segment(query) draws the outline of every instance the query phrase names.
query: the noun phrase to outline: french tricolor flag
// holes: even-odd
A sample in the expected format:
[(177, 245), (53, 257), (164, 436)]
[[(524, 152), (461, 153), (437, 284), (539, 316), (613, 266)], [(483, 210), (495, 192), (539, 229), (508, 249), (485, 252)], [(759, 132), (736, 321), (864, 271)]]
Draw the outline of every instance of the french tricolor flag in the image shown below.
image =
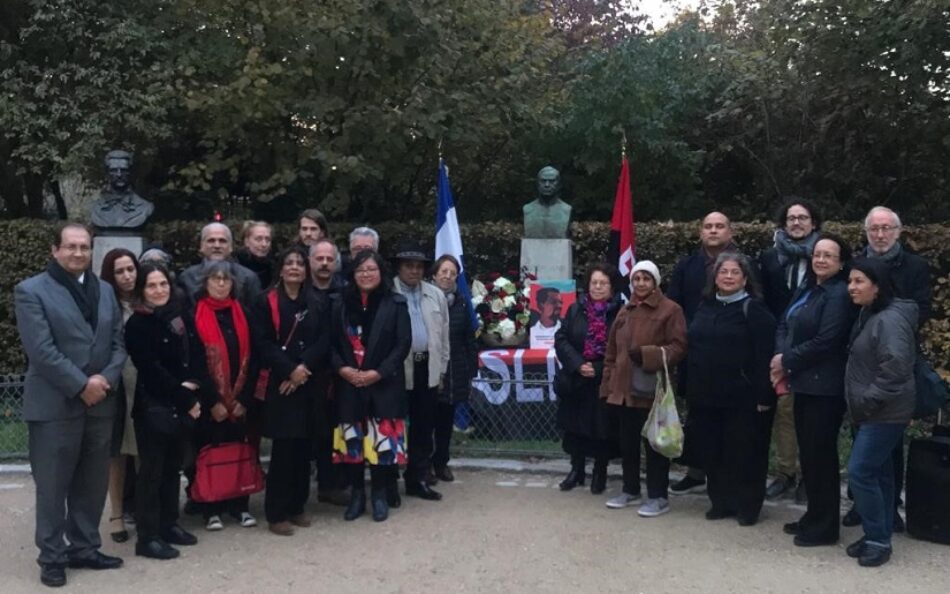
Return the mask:
[(478, 329), (478, 319), (472, 306), (470, 288), (465, 274), (462, 243), (454, 202), (450, 188), (447, 169), (444, 160), (440, 157), (437, 187), (437, 207), (435, 253), (436, 259), (446, 254), (454, 256), (459, 262), (461, 269), (457, 280), (459, 295), (464, 299), (472, 321), (473, 329)]

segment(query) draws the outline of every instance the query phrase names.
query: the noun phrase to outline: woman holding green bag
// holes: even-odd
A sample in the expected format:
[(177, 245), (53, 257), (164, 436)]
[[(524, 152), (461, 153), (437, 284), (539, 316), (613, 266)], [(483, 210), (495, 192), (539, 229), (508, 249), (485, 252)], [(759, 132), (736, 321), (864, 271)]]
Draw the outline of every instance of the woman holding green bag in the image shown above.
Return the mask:
[[(655, 399), (657, 375), (664, 367), (663, 352), (669, 365), (674, 365), (685, 356), (687, 346), (685, 317), (680, 306), (665, 296), (660, 289), (660, 272), (652, 261), (640, 261), (634, 266), (630, 278), (632, 298), (619, 312), (609, 334), (600, 393), (601, 399), (607, 402), (609, 433), (617, 440), (622, 456), (623, 492), (606, 503), (608, 508), (619, 509), (634, 505), (641, 500), (640, 479), (640, 453), (641, 433)], [(637, 512), (644, 517), (658, 516), (670, 511), (667, 493), (670, 460), (646, 445), (648, 499)]]

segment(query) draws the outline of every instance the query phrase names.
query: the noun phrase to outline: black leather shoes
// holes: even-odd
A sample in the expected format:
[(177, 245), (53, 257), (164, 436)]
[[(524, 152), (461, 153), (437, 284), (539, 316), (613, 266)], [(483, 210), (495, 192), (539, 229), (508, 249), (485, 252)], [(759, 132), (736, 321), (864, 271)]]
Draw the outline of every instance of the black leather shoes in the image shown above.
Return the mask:
[(434, 473), (432, 468), (430, 467), (426, 472), (424, 480), (425, 483), (430, 486), (438, 485), (439, 480), (436, 474)]
[(810, 538), (800, 534), (794, 537), (793, 544), (799, 547), (807, 547), (830, 546), (837, 544), (837, 539), (833, 539), (822, 540)]
[(40, 580), (43, 585), (50, 587), (63, 587), (66, 583), (65, 569), (62, 565), (56, 564), (41, 564), (40, 576)]
[(92, 557), (84, 558), (76, 558), (68, 560), (68, 567), (75, 569), (84, 568), (98, 570), (117, 569), (123, 565), (123, 560), (118, 557), (106, 555), (96, 550)]
[(388, 482), (386, 486), (386, 501), (389, 508), (395, 509), (401, 507), (401, 497), (399, 491), (399, 487), (397, 482), (393, 481), (394, 482)]
[(434, 490), (423, 482), (412, 482), (406, 484), (406, 495), (418, 497), (425, 500), (434, 501), (438, 501), (442, 499), (442, 495), (438, 492)]
[(858, 560), (859, 565), (863, 567), (878, 567), (888, 562), (891, 556), (892, 550), (890, 547), (884, 547), (866, 544)]
[(189, 546), (197, 544), (198, 540), (194, 535), (186, 531), (178, 525), (176, 524), (170, 527), (161, 535), (163, 540), (167, 543), (172, 545)]
[(779, 475), (769, 484), (766, 490), (766, 499), (773, 500), (780, 498), (795, 487), (796, 483), (795, 479), (783, 475)]
[(866, 546), (865, 541), (865, 537), (863, 537), (858, 540), (852, 543), (846, 548), (846, 553), (849, 557), (854, 558), (860, 558), (862, 555)]
[(752, 516), (739, 514), (737, 518), (737, 522), (739, 526), (746, 527), (754, 526), (758, 521), (758, 515)]
[(569, 491), (573, 489), (577, 486), (583, 486), (585, 483), (585, 473), (583, 468), (572, 467), (571, 470), (564, 480), (559, 483), (559, 489), (562, 491)]
[(861, 516), (853, 506), (845, 515), (842, 519), (842, 525), (846, 527), (852, 527), (860, 525), (862, 522)]
[(344, 520), (349, 521), (354, 521), (364, 513), (366, 508), (366, 494), (364, 489), (352, 489), (351, 494), (350, 502), (344, 513)]
[(717, 508), (714, 507), (708, 510), (705, 514), (705, 518), (708, 520), (718, 520), (730, 517), (736, 516), (736, 512)]
[(591, 477), (590, 492), (595, 495), (601, 494), (606, 490), (607, 474), (607, 467), (603, 466), (595, 465), (593, 469)]
[(437, 478), (442, 481), (447, 482), (454, 482), (454, 474), (448, 466), (443, 466), (435, 469), (434, 473)]
[(790, 535), (794, 535), (796, 536), (800, 534), (800, 525), (798, 521), (783, 524), (783, 533)]
[(153, 539), (146, 541), (140, 541), (135, 544), (135, 555), (160, 560), (168, 560), (176, 558), (180, 555), (179, 551), (167, 543), (160, 539)]
[(385, 493), (381, 492), (373, 492), (371, 497), (372, 511), (372, 517), (375, 522), (380, 522), (384, 521), (388, 518), (389, 508), (386, 499)]

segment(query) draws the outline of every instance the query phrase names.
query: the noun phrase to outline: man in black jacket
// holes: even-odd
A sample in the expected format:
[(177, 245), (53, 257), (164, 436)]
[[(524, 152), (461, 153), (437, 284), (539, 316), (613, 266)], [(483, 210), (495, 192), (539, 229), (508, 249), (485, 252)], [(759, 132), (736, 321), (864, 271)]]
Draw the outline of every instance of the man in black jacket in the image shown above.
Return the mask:
[[(792, 196), (786, 200), (776, 213), (775, 219), (776, 227), (773, 247), (763, 251), (759, 259), (759, 268), (764, 300), (775, 318), (780, 321), (794, 292), (805, 280), (822, 220), (819, 211), (810, 203), (797, 196)], [(767, 489), (766, 496), (770, 499), (777, 499), (795, 487), (798, 474), (798, 449), (794, 423), (794, 394), (789, 393), (778, 399), (773, 434), (776, 447), (776, 465), (777, 475)], [(800, 483), (795, 493), (797, 503), (804, 503), (805, 491)]]
[[(868, 244), (860, 254), (872, 258), (882, 260), (890, 266), (892, 279), (895, 286), (895, 297), (912, 300), (918, 305), (918, 329), (929, 319), (931, 312), (931, 291), (929, 267), (925, 259), (908, 251), (899, 240), (902, 227), (900, 219), (896, 212), (884, 206), (876, 206), (870, 210), (865, 219), (865, 230)], [(898, 508), (901, 502), (900, 494), (903, 488), (904, 472), (903, 439), (900, 439), (892, 454), (895, 473), (895, 504)], [(845, 516), (841, 522), (846, 526), (855, 526), (861, 523), (860, 516), (853, 507)], [(903, 532), (905, 523), (895, 508), (894, 532)]]
[[(668, 297), (680, 305), (689, 326), (702, 300), (702, 293), (716, 259), (721, 253), (739, 251), (734, 242), (730, 220), (722, 212), (710, 212), (703, 220), (700, 229), (700, 246), (693, 254), (683, 257), (675, 267), (666, 293)], [(694, 447), (690, 445), (690, 439), (685, 440), (682, 462), (690, 465), (685, 477), (670, 486), (670, 491), (674, 494), (682, 494), (701, 491), (705, 485), (705, 475), (702, 469), (697, 466), (699, 457)], [(685, 397), (687, 360), (683, 360), (678, 367), (678, 392), (681, 397)]]

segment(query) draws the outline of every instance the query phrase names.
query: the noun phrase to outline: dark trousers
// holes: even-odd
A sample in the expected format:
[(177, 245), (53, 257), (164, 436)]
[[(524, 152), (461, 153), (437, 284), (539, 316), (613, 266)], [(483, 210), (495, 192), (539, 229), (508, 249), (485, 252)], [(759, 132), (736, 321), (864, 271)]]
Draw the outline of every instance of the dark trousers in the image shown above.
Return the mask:
[(178, 436), (167, 436), (150, 431), (143, 423), (136, 421), (134, 425), (139, 454), (139, 469), (135, 488), (136, 496), (135, 508), (136, 512), (138, 540), (142, 542), (157, 538), (166, 530), (177, 522), (179, 515), (178, 511), (180, 484), (180, 473), (183, 456), (182, 443)]
[(644, 409), (613, 405), (607, 405), (608, 413), (608, 431), (619, 447), (622, 459), (623, 491), (631, 495), (640, 495), (640, 477), (641, 443), (643, 443), (646, 453), (647, 498), (668, 498), (670, 460), (655, 451), (640, 435), (649, 414), (649, 409)]
[(270, 523), (277, 523), (286, 521), (291, 517), (302, 514), (310, 493), (310, 462), (311, 440), (306, 438), (298, 439), (273, 439), (270, 462), (267, 475), (264, 507), (266, 519)]
[[(388, 485), (396, 481), (397, 469), (394, 465), (370, 465), (371, 491), (374, 496), (383, 496)], [(365, 467), (363, 463), (357, 464), (348, 463), (344, 464), (340, 464), (343, 474), (347, 477), (347, 481), (354, 491), (365, 491)]]
[(341, 479), (338, 465), (333, 464), (332, 459), (332, 435), (319, 436), (315, 439), (314, 446), (314, 455), (317, 473), (316, 480), (319, 491), (331, 491), (341, 489), (345, 487), (345, 480)]
[(443, 402), (441, 401), (436, 403), (434, 421), (435, 447), (432, 456), (432, 463), (435, 468), (443, 468), (447, 466), (450, 459), (450, 447), (455, 415), (455, 405), (450, 402)]
[[(78, 418), (50, 421), (28, 421), (29, 443), (29, 456), (36, 489), (36, 519), (35, 542), (40, 551), (38, 562), (44, 564), (66, 564), (69, 558), (88, 558), (94, 555), (101, 546), (99, 525), (106, 498), (113, 421), (112, 417), (96, 417), (86, 414)], [(64, 538), (64, 534), (69, 541), (68, 548)]]
[(733, 512), (743, 519), (756, 520), (761, 510), (765, 494), (769, 448), (774, 407), (759, 413), (753, 408), (719, 408), (698, 406), (691, 409), (694, 434), (699, 443), (703, 464), (707, 477), (707, 490), (713, 509), (726, 512)]
[(799, 519), (800, 533), (807, 539), (821, 541), (835, 541), (839, 539), (840, 513), (840, 471), (838, 453), (838, 437), (846, 405), (843, 397), (795, 393), (794, 398), (794, 421), (798, 446), (801, 473), (808, 499), (807, 512)]
[(415, 362), (414, 368), (413, 383), (414, 388), (408, 392), (409, 403), (409, 417), (407, 461), (407, 466), (405, 477), (408, 482), (424, 480), (431, 466), (432, 454), (434, 448), (433, 439), (437, 398), (437, 388), (428, 388), (428, 361)]

